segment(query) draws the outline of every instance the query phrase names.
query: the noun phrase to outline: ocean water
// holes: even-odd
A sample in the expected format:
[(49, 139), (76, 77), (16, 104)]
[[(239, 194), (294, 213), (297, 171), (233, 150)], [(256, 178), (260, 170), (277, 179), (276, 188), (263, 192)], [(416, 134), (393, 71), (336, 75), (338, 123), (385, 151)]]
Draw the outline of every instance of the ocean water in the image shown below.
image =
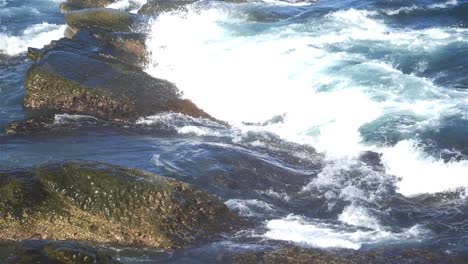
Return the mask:
[[(468, 0), (323, 0), (318, 3), (264, 1), (236, 4), (219, 1), (200, 1), (183, 10), (162, 14), (148, 20), (150, 61), (145, 70), (151, 75), (174, 82), (185, 96), (216, 118), (229, 122), (229, 128), (208, 121), (172, 114), (142, 117), (132, 127), (116, 128), (89, 117), (56, 115), (57, 130), (47, 134), (20, 137), (0, 136), (0, 168), (25, 167), (49, 161), (72, 159), (98, 160), (148, 170), (191, 183), (220, 196), (229, 208), (254, 222), (255, 227), (220, 241), (182, 253), (169, 256), (152, 252), (120, 253), (124, 262), (163, 260), (169, 262), (204, 262), (204, 256), (225, 252), (266, 247), (270, 239), (287, 241), (306, 247), (364, 250), (389, 247), (410, 247), (432, 248), (468, 256)], [(22, 79), (30, 64), (23, 53), (28, 46), (40, 47), (63, 34), (63, 19), (54, 0), (2, 0), (0, 4), (0, 49), (3, 54), (0, 64), (0, 127), (30, 114), (21, 109)], [(146, 1), (122, 0), (109, 6), (134, 12)]]

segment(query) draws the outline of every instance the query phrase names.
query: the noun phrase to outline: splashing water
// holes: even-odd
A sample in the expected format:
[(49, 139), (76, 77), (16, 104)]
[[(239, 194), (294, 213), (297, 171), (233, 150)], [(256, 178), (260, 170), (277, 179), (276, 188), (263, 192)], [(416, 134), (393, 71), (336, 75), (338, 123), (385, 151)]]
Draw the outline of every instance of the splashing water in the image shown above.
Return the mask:
[[(418, 187), (410, 183), (408, 177), (418, 177), (414, 170), (420, 170), (421, 154), (404, 155), (422, 150), (401, 147), (407, 141), (382, 149), (386, 142), (381, 142), (377, 145), (366, 143), (360, 129), (387, 116), (407, 113), (416, 120), (399, 129), (415, 134), (422, 129), (432, 129), (447, 112), (463, 113), (467, 104), (468, 94), (463, 91), (448, 90), (433, 83), (430, 79), (401, 71), (384, 58), (371, 58), (363, 52), (353, 52), (352, 48), (362, 43), (377, 49), (390, 49), (394, 52), (433, 52), (458, 42), (466, 43), (468, 31), (464, 29), (444, 28), (407, 31), (388, 27), (381, 20), (374, 18), (372, 12), (352, 9), (330, 13), (319, 20), (311, 20), (301, 24), (289, 23), (285, 25), (279, 23), (264, 27), (240, 14), (242, 10), (217, 5), (199, 9), (195, 5), (185, 14), (169, 13), (160, 15), (152, 24), (152, 37), (148, 42), (155, 63), (147, 69), (150, 74), (174, 81), (184, 92), (187, 97), (218, 118), (229, 121), (236, 126), (241, 126), (242, 122), (263, 122), (275, 116), (284, 115), (284, 122), (268, 125), (262, 128), (280, 135), (283, 139), (310, 145), (327, 154), (328, 159), (340, 159), (346, 156), (355, 156), (365, 150), (382, 150), (388, 173), (403, 178), (398, 187), (405, 194), (413, 194), (421, 192), (439, 192), (451, 187), (468, 185), (466, 161), (445, 163), (437, 158), (429, 158), (424, 161), (439, 168), (433, 175), (440, 175), (444, 167), (452, 176), (451, 184), (444, 185), (434, 183), (432, 188), (408, 189)], [(407, 162), (394, 161), (394, 152), (403, 154)], [(249, 32), (256, 25), (261, 28), (260, 32)], [(383, 131), (384, 136), (392, 131)], [(405, 187), (407, 182), (413, 187)]]
[[(152, 21), (151, 36), (147, 43), (153, 63), (146, 69), (149, 74), (175, 82), (188, 98), (214, 116), (231, 123), (234, 143), (248, 131), (263, 131), (275, 134), (288, 141), (309, 145), (324, 153), (327, 164), (319, 175), (303, 188), (303, 192), (320, 193), (327, 199), (329, 210), (333, 210), (341, 201), (347, 203), (336, 216), (339, 223), (327, 224), (320, 221), (292, 215), (288, 217), (267, 221), (265, 237), (304, 243), (319, 247), (341, 247), (357, 249), (366, 244), (422, 238), (429, 231), (418, 225), (397, 231), (379, 220), (386, 214), (376, 208), (378, 215), (373, 215), (369, 210), (381, 201), (391, 197), (394, 190), (408, 196), (424, 193), (437, 193), (468, 186), (468, 164), (465, 159), (445, 161), (434, 151), (429, 150), (427, 143), (435, 139), (423, 136), (441, 127), (447, 118), (461, 117), (465, 121), (468, 98), (467, 90), (449, 89), (438, 81), (441, 75), (430, 73), (432, 54), (444, 54), (445, 50), (468, 45), (468, 31), (464, 28), (445, 27), (413, 29), (397, 28), (387, 25), (380, 12), (354, 9), (331, 11), (322, 16), (305, 16), (307, 9), (291, 7), (289, 16), (256, 17), (257, 4), (233, 5), (222, 3), (192, 5), (187, 12), (163, 13)], [(358, 160), (360, 153), (370, 150), (381, 153), (383, 171), (370, 168)], [(178, 133), (217, 136), (227, 136), (209, 128), (182, 127)], [(244, 203), (235, 205), (246, 214), (250, 214), (249, 204)], [(387, 11), (386, 15), (391, 16), (403, 10)], [(280, 122), (265, 122), (280, 115)], [(272, 10), (277, 10), (279, 5), (265, 4)], [(348, 175), (360, 175), (359, 179), (344, 177)], [(345, 226), (359, 228), (350, 231)], [(441, 6), (431, 6), (427, 8), (445, 8)], [(445, 5), (458, 5), (453, 1)]]

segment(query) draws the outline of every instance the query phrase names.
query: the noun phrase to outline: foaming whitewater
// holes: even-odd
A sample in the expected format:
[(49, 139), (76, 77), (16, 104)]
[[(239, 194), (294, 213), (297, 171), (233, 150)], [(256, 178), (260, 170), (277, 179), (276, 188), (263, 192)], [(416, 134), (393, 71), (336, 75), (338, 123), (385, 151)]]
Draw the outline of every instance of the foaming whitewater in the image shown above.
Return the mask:
[(145, 4), (147, 3), (147, 0), (119, 0), (107, 6), (107, 8), (110, 8), (123, 10), (127, 10), (132, 13), (137, 13), (140, 8)]
[[(310, 47), (314, 40), (303, 34), (293, 34), (288, 27), (252, 36), (235, 36), (240, 33), (218, 25), (224, 23), (230, 27), (236, 27), (248, 22), (236, 16), (235, 11), (223, 11), (216, 8), (198, 11), (192, 10), (184, 16), (172, 14), (161, 15), (153, 25), (153, 38), (148, 43), (156, 64), (148, 70), (152, 74), (174, 81), (184, 92), (187, 98), (192, 99), (205, 110), (215, 116), (239, 126), (244, 122), (263, 122), (277, 116), (285, 115), (286, 122), (267, 128), (292, 141), (311, 143), (319, 149), (331, 142), (340, 148), (328, 149), (330, 153), (343, 151), (355, 153), (358, 148), (357, 144), (360, 140), (357, 130), (361, 124), (370, 121), (379, 116), (381, 110), (363, 91), (339, 89), (346, 86), (349, 80), (331, 79), (326, 70), (347, 59), (347, 54), (331, 54), (320, 48)], [(335, 82), (338, 89), (325, 93), (318, 91), (322, 87), (330, 85)], [(335, 108), (336, 104), (346, 104), (349, 108)], [(319, 111), (321, 115), (310, 115)], [(343, 133), (344, 128), (348, 133)]]
[[(191, 5), (186, 12), (161, 13), (151, 24), (151, 36), (147, 43), (154, 63), (146, 69), (151, 75), (173, 81), (183, 91), (185, 96), (217, 118), (228, 121), (232, 126), (229, 130), (203, 125), (182, 125), (175, 128), (179, 133), (203, 136), (230, 137), (236, 145), (251, 131), (273, 133), (288, 141), (310, 145), (325, 155), (325, 164), (321, 172), (302, 189), (301, 193), (324, 196), (330, 212), (338, 210), (336, 221), (331, 223), (296, 215), (264, 222), (268, 231), (262, 236), (272, 239), (286, 240), (317, 247), (338, 247), (358, 249), (363, 246), (402, 240), (418, 241), (430, 232), (419, 225), (397, 230), (384, 221), (388, 216), (376, 206), (396, 191), (407, 196), (456, 190), (468, 186), (468, 163), (464, 160), (444, 160), (428, 150), (420, 135), (440, 128), (448, 117), (467, 115), (468, 95), (467, 90), (451, 89), (436, 84), (435, 80), (421, 75), (430, 67), (431, 56), (455, 45), (466, 45), (468, 41), (468, 29), (449, 27), (414, 29), (409, 30), (389, 27), (376, 11), (350, 9), (330, 12), (322, 17), (293, 22), (281, 19), (267, 24), (250, 13), (257, 4), (232, 5), (224, 3)], [(230, 200), (227, 205), (247, 216), (256, 215), (252, 208), (266, 205), (254, 200)], [(363, 151), (381, 152), (382, 168), (377, 169), (363, 162), (358, 158)], [(403, 69), (399, 64), (409, 57), (417, 62)], [(139, 122), (160, 122), (161, 117), (148, 117)], [(402, 10), (384, 11), (389, 15)], [(275, 8), (276, 3), (269, 3), (269, 8)], [(457, 5), (452, 1), (445, 5)]]
[(8, 55), (16, 55), (26, 51), (28, 47), (41, 48), (45, 45), (49, 44), (51, 40), (62, 38), (66, 27), (66, 25), (61, 25), (51, 24), (44, 22), (39, 24), (33, 25), (24, 30), (21, 35), (10, 35), (6, 33), (0, 33), (0, 52), (4, 53)]
[[(408, 31), (390, 28), (382, 21), (374, 17), (376, 12), (352, 9), (331, 12), (320, 21), (311, 21), (307, 26), (295, 24), (272, 26), (255, 33), (244, 30), (244, 27), (257, 25), (239, 10), (226, 4), (214, 4), (210, 6), (192, 6), (187, 13), (168, 13), (160, 15), (152, 24), (152, 37), (148, 42), (154, 63), (148, 69), (149, 73), (175, 82), (185, 95), (213, 115), (243, 129), (253, 128), (244, 126), (243, 122), (253, 122), (262, 123), (276, 116), (283, 116), (285, 121), (261, 127), (279, 135), (284, 139), (310, 145), (327, 154), (328, 159), (340, 159), (346, 156), (356, 156), (363, 150), (378, 150), (377, 146), (364, 142), (360, 128), (364, 125), (384, 117), (405, 112), (415, 117), (416, 122), (397, 128), (413, 134), (422, 127), (431, 125), (445, 112), (466, 105), (468, 96), (465, 91), (450, 91), (436, 85), (429, 79), (402, 72), (389, 61), (367, 58), (365, 54), (350, 51), (353, 45), (361, 43), (383, 49), (391, 49), (395, 53), (412, 51), (420, 53), (434, 52), (452, 43), (467, 42), (467, 29), (449, 28), (434, 28)], [(402, 167), (418, 164), (418, 155), (406, 155), (411, 159), (404, 163), (386, 163), (390, 172), (403, 179), (399, 185), (403, 193), (409, 194), (412, 187), (404, 187), (408, 173)], [(448, 172), (456, 169), (457, 175), (468, 174), (468, 169), (463, 162), (452, 162), (444, 165)], [(427, 191), (443, 191), (445, 187), (466, 184), (464, 179), (448, 186), (444, 185)], [(386, 148), (385, 152), (402, 151), (401, 144)]]
[(464, 189), (468, 187), (468, 160), (457, 161), (453, 160), (446, 162), (440, 158), (436, 158), (429, 155), (423, 151), (417, 141), (411, 140), (405, 140), (397, 143), (394, 147), (383, 150), (382, 160), (386, 168), (388, 173), (401, 177), (401, 181), (398, 182), (398, 188), (401, 193), (405, 195), (412, 195), (426, 193), (436, 193), (450, 190), (454, 191), (460, 188)]
[(237, 212), (239, 215), (247, 217), (256, 217), (264, 215), (268, 215), (274, 213), (276, 210), (273, 205), (271, 205), (265, 202), (254, 199), (249, 200), (235, 199), (231, 199), (225, 202), (226, 206), (233, 211)]
[(455, 6), (459, 3), (458, 2), (457, 0), (449, 0), (444, 3), (438, 3), (430, 5), (430, 8), (445, 8)]
[(398, 233), (394, 233), (390, 231), (382, 230), (361, 230), (349, 231), (336, 224), (327, 223), (294, 215), (290, 215), (282, 219), (271, 220), (266, 225), (268, 230), (265, 234), (265, 237), (277, 240), (284, 240), (296, 242), (308, 246), (323, 248), (338, 248), (359, 249), (364, 245), (371, 245), (381, 243), (390, 243), (404, 240), (408, 241), (421, 239), (428, 232), (419, 226), (415, 226)]

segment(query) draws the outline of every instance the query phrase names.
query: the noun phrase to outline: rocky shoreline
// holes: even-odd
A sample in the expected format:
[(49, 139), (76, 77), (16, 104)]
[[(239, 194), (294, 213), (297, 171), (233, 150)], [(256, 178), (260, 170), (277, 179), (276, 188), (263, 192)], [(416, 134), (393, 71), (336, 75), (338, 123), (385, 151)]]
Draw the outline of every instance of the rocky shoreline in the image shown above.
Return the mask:
[(28, 55), (35, 62), (28, 71), (25, 81), (25, 95), (22, 106), (34, 116), (41, 115), (27, 120), (14, 122), (6, 128), (6, 134), (28, 134), (46, 127), (48, 122), (54, 114), (74, 114), (87, 115), (117, 123), (128, 123), (140, 117), (166, 112), (182, 113), (189, 116), (206, 118), (214, 121), (218, 121), (187, 99), (184, 99), (175, 85), (168, 81), (154, 78), (143, 71), (147, 56), (145, 44), (145, 33), (136, 33), (132, 31), (142, 26), (145, 20), (143, 16), (106, 8), (89, 8), (76, 10), (78, 6), (85, 7), (99, 7), (105, 2), (97, 1), (92, 5), (93, 1), (70, 1), (62, 4), (75, 6), (74, 11), (66, 12), (65, 19), (68, 26), (64, 38), (55, 41), (41, 49), (29, 49)]
[[(224, 233), (232, 233), (245, 223), (234, 214), (217, 198), (188, 184), (142, 171), (96, 162), (72, 161), (42, 165), (28, 169), (0, 171), (0, 240), (9, 245), (14, 253), (7, 263), (120, 263), (109, 256), (101, 254), (86, 244), (77, 244), (73, 241), (137, 247), (148, 246), (167, 250), (191, 246), (218, 238)], [(52, 42), (41, 49), (28, 49), (28, 57), (35, 62), (30, 68), (25, 79), (25, 94), (22, 106), (31, 113), (32, 117), (11, 123), (5, 130), (6, 134), (15, 135), (33, 134), (47, 129), (53, 123), (55, 114), (77, 114), (89, 116), (119, 125), (133, 122), (140, 117), (166, 112), (171, 112), (218, 121), (189, 101), (183, 98), (177, 87), (168, 81), (154, 78), (142, 71), (146, 61), (145, 34), (134, 32), (146, 21), (144, 16), (106, 8), (112, 1), (70, 0), (59, 4), (68, 26), (64, 38)]]
[[(110, 253), (101, 249), (102, 245), (111, 246), (148, 247), (166, 252), (193, 247), (218, 240), (225, 235), (230, 235), (249, 226), (247, 221), (229, 210), (219, 198), (189, 184), (140, 170), (105, 163), (84, 161), (68, 161), (41, 165), (32, 168), (0, 171), (0, 258), (5, 258), (7, 263), (122, 263)], [(143, 71), (148, 57), (145, 45), (146, 35), (143, 30), (148, 16), (171, 10), (182, 9), (193, 0), (173, 1), (150, 0), (136, 14), (105, 8), (115, 0), (69, 0), (60, 4), (67, 26), (64, 38), (52, 42), (41, 49), (28, 49), (28, 57), (34, 61), (26, 76), (23, 105), (32, 117), (9, 124), (5, 131), (9, 136), (28, 135), (49, 130), (53, 124), (55, 115), (72, 114), (89, 116), (117, 126), (132, 124), (140, 117), (170, 112), (197, 118), (204, 118), (221, 125), (225, 124), (183, 97), (177, 87), (168, 80), (156, 79)], [(273, 241), (274, 246), (266, 250), (254, 250), (212, 259), (219, 263), (465, 263), (461, 260), (444, 253), (424, 250), (374, 251), (326, 250), (303, 248)], [(219, 184), (249, 188), (252, 182), (241, 183), (219, 176)], [(304, 180), (298, 176), (296, 186), (289, 183), (286, 187), (298, 192)], [(380, 159), (376, 153), (368, 153), (362, 159)], [(269, 181), (277, 185), (280, 180), (273, 177)], [(260, 184), (266, 188), (267, 180)], [(316, 155), (315, 150), (306, 150)]]

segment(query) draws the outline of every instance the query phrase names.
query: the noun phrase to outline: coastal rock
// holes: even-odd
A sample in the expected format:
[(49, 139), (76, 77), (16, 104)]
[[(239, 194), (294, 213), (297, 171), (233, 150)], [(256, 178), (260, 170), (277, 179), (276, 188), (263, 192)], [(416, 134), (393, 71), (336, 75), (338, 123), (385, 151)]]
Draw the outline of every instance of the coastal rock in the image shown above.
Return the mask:
[(21, 264), (42, 263), (65, 264), (84, 264), (88, 263), (113, 264), (119, 264), (120, 262), (114, 259), (109, 255), (85, 244), (60, 241), (24, 241), (16, 246), (12, 251), (14, 256), (13, 256), (6, 260), (6, 264)]
[(71, 32), (77, 32), (82, 29), (85, 29), (96, 32), (129, 32), (138, 27), (141, 21), (138, 15), (132, 14), (127, 12), (114, 9), (104, 8), (90, 8), (81, 10), (68, 12), (65, 16), (65, 19), (68, 26), (68, 35)]
[(42, 51), (41, 49), (29, 47), (27, 52), (27, 56), (32, 60), (34, 61), (38, 61), (42, 56)]
[(42, 49), (32, 48), (28, 48), (28, 57), (34, 61), (39, 61), (46, 53), (53, 51), (65, 51), (80, 54), (84, 56), (90, 56), (109, 61), (110, 60), (131, 65), (141, 68), (147, 63), (147, 55), (145, 43), (147, 35), (142, 33), (120, 32), (109, 32), (102, 35), (94, 33), (88, 30), (82, 30), (69, 36), (56, 41), (52, 41), (49, 45), (44, 46)]
[(175, 0), (148, 0), (148, 2), (144, 5), (141, 8), (138, 12), (139, 14), (148, 15), (156, 15), (164, 12), (168, 12), (183, 9), (185, 6), (196, 2), (196, 0), (183, 0), (179, 1)]
[(115, 0), (67, 0), (67, 1), (60, 3), (60, 6), (61, 12), (66, 13), (70, 11), (83, 9), (88, 8), (92, 8), (105, 7), (117, 1)]
[(24, 98), (24, 107), (28, 109), (62, 113), (89, 115), (106, 120), (119, 121), (127, 121), (143, 116), (153, 115), (162, 112), (176, 112), (195, 117), (202, 117), (214, 120), (211, 116), (200, 109), (189, 100), (181, 98), (181, 95), (175, 85), (167, 81), (154, 78), (144, 72), (127, 61), (132, 56), (124, 56), (130, 52), (141, 53), (141, 42), (135, 41), (118, 40), (122, 35), (111, 35), (109, 39), (121, 53), (109, 51), (108, 47), (101, 46), (100, 41), (88, 33), (84, 32), (70, 40), (65, 38), (55, 42), (38, 52), (36, 50), (34, 57), (39, 60), (29, 69), (25, 81), (26, 94)]
[(230, 232), (241, 223), (227, 208), (223, 203), (213, 196), (184, 183), (139, 170), (95, 162), (64, 162), (39, 166), (31, 170), (0, 172), (0, 240), (46, 239), (51, 240), (77, 240), (124, 245), (144, 245), (167, 249), (186, 247), (202, 240), (216, 237), (223, 232)]

